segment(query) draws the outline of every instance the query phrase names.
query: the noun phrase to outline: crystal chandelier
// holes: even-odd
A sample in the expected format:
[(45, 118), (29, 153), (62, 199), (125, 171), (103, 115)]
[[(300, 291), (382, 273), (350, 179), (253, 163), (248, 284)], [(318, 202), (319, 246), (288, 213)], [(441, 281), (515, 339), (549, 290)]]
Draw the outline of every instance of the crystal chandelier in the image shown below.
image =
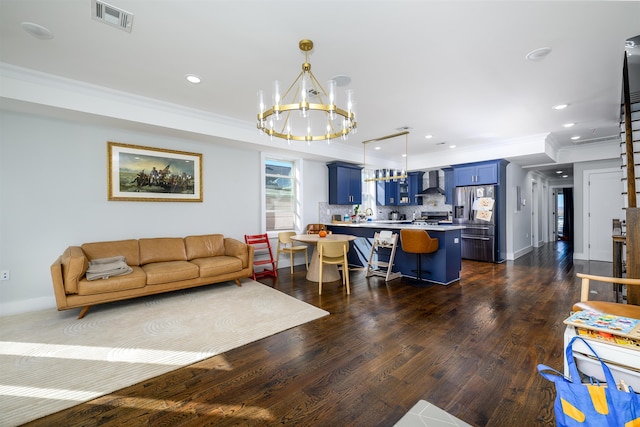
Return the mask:
[(309, 53), (313, 48), (313, 41), (304, 39), (299, 42), (299, 48), (305, 55), (305, 61), (302, 65), (302, 71), (285, 92), (281, 94), (279, 82), (274, 82), (272, 98), (273, 105), (267, 109), (264, 100), (264, 94), (261, 89), (258, 93), (258, 103), (257, 128), (264, 134), (288, 140), (311, 142), (325, 140), (329, 142), (337, 138), (347, 139), (348, 134), (356, 132), (356, 122), (354, 108), (353, 91), (346, 90), (346, 110), (336, 106), (336, 88), (337, 84), (335, 80), (328, 80), (328, 93), (312, 73), (308, 57)]

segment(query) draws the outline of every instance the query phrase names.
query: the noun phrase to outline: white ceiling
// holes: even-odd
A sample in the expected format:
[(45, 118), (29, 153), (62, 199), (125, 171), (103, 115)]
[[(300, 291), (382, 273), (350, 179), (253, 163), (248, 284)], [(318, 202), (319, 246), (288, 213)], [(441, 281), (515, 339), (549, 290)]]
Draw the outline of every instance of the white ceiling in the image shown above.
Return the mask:
[[(409, 152), (430, 155), (445, 151), (455, 164), (455, 153), (471, 150), (489, 150), (497, 144), (542, 135), (556, 150), (571, 149), (619, 138), (619, 118), (625, 40), (640, 34), (640, 3), (628, 1), (497, 1), (297, 1), (113, 0), (107, 2), (135, 15), (130, 34), (92, 19), (90, 0), (0, 0), (0, 62), (221, 115), (255, 126), (257, 89), (270, 93), (273, 79), (288, 85), (297, 75), (304, 57), (297, 48), (299, 39), (311, 38), (316, 46), (310, 58), (313, 72), (322, 83), (335, 75), (350, 75), (357, 102), (358, 132), (346, 143), (360, 147), (362, 141), (391, 134), (406, 126), (411, 128)], [(40, 41), (22, 29), (21, 22), (33, 22), (49, 29), (55, 37)], [(510, 156), (510, 160), (525, 166), (554, 162), (542, 155)], [(545, 46), (553, 49), (542, 61), (526, 60), (526, 53)], [(639, 54), (629, 58), (632, 75), (640, 75)], [(183, 77), (190, 72), (203, 78), (199, 85), (190, 85)], [(564, 102), (570, 106), (557, 112), (551, 106)], [(569, 121), (577, 124), (568, 130), (561, 125)], [(571, 141), (570, 136), (581, 136), (579, 145)], [(557, 170), (556, 164), (538, 168)]]

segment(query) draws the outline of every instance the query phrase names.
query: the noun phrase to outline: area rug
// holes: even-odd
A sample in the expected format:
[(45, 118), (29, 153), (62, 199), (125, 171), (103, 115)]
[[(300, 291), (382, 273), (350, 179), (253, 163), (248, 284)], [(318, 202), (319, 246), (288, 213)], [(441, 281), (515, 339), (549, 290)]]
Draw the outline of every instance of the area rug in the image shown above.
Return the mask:
[(424, 400), (419, 400), (393, 427), (471, 427), (471, 425), (464, 422), (434, 405)]
[(257, 282), (245, 279), (240, 287), (230, 282), (96, 306), (91, 308), (85, 318), (77, 320), (78, 310), (58, 311), (54, 309), (9, 316), (0, 317), (0, 426), (15, 426), (61, 410), (255, 341), (324, 316), (329, 313)]

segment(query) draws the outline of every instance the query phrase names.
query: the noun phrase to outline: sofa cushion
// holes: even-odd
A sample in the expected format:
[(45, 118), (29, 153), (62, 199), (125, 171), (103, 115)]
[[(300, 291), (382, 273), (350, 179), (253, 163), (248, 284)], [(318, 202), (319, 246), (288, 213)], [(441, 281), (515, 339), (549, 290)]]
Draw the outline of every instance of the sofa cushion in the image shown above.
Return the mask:
[(139, 239), (140, 257), (140, 265), (159, 262), (178, 261), (187, 261), (184, 240), (183, 238), (147, 238), (145, 239)]
[(101, 258), (107, 258), (117, 256), (124, 256), (128, 265), (133, 266), (140, 265), (139, 258), (139, 252), (138, 241), (134, 239), (130, 239), (128, 240), (102, 242), (86, 243), (81, 246), (88, 259), (91, 260)]
[(78, 282), (78, 295), (90, 295), (113, 292), (131, 289), (141, 288), (146, 285), (146, 275), (140, 267), (136, 266), (132, 266), (133, 272), (127, 275), (110, 277), (107, 279), (102, 279), (91, 281), (84, 278)]
[(221, 234), (209, 234), (211, 235), (189, 236), (184, 239), (186, 248), (187, 258), (189, 261), (197, 258), (201, 258), (225, 255), (224, 236)]
[(87, 258), (81, 248), (77, 246), (69, 246), (64, 252), (61, 258), (61, 262), (65, 291), (66, 294), (76, 294), (78, 291), (78, 281), (82, 279), (88, 267), (89, 263)]
[(169, 261), (167, 262), (156, 262), (143, 265), (142, 268), (147, 276), (147, 284), (150, 285), (166, 283), (198, 278), (199, 274), (199, 269), (197, 265), (187, 261)]
[(239, 271), (243, 269), (242, 262), (239, 258), (227, 256), (216, 256), (214, 257), (200, 258), (192, 260), (191, 263), (195, 264), (199, 267), (200, 273), (200, 277), (211, 277)]

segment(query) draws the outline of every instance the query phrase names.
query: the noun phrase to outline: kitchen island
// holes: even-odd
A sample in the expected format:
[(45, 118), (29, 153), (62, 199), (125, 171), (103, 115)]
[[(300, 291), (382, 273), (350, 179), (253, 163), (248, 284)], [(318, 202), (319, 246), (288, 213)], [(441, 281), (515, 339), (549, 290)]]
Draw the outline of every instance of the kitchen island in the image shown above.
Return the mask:
[[(437, 238), (439, 242), (439, 249), (435, 253), (422, 255), (422, 274), (424, 280), (440, 284), (447, 285), (460, 279), (461, 263), (461, 231), (465, 226), (441, 225), (418, 225), (401, 221), (376, 221), (372, 222), (326, 224), (327, 228), (334, 233), (356, 235), (349, 253), (349, 264), (362, 267), (367, 267), (375, 233), (385, 230), (398, 234), (398, 242), (394, 259), (393, 272), (400, 272), (403, 276), (416, 278), (417, 254), (403, 252), (399, 234), (401, 229), (422, 229), (428, 232), (432, 238)], [(387, 261), (390, 252), (378, 250), (378, 254), (382, 261)], [(387, 259), (382, 259), (385, 255)]]

